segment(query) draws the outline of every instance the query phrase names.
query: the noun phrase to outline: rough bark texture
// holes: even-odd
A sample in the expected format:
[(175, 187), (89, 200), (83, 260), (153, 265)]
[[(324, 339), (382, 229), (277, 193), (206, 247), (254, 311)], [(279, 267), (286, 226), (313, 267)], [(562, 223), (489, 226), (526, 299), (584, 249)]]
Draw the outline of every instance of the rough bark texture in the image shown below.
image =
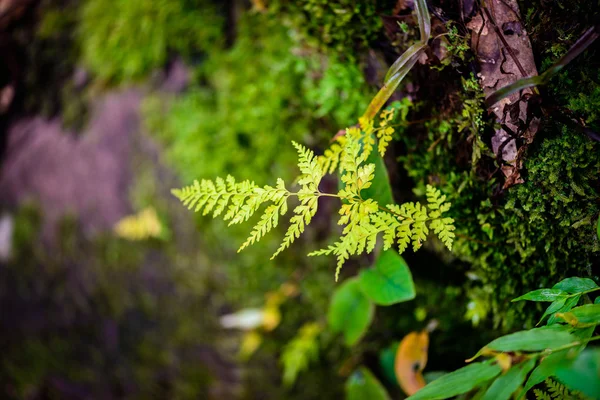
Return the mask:
[[(520, 79), (538, 74), (529, 37), (522, 23), (516, 0), (490, 0), (467, 26), (472, 32), (472, 47), (479, 61), (481, 70), (479, 78), (486, 97), (495, 91)], [(492, 138), (492, 149), (497, 158), (506, 177), (504, 188), (523, 182), (519, 171), (522, 167), (521, 156), (527, 145), (531, 143), (538, 129), (539, 119), (530, 119), (528, 100), (533, 92), (528, 88), (521, 93), (515, 93), (494, 105), (491, 109), (501, 126)]]

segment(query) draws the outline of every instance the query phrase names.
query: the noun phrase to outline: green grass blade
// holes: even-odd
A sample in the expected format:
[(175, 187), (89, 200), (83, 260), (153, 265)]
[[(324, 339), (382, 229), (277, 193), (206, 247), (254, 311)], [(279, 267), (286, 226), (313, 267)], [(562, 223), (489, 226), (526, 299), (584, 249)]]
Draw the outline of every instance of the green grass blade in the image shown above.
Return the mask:
[(426, 44), (430, 38), (431, 32), (431, 23), (426, 1), (427, 0), (415, 0), (415, 6), (420, 30), (421, 42)]
[(384, 82), (388, 82), (390, 78), (399, 72), (408, 61), (418, 53), (425, 48), (425, 43), (416, 43), (406, 50), (392, 65), (387, 72), (385, 77)]
[(384, 85), (372, 100), (362, 118), (373, 119), (391, 96), (406, 75), (417, 62), (425, 46), (426, 45), (422, 45), (417, 52), (407, 59), (405, 63), (399, 67), (397, 72), (388, 79), (386, 81)]

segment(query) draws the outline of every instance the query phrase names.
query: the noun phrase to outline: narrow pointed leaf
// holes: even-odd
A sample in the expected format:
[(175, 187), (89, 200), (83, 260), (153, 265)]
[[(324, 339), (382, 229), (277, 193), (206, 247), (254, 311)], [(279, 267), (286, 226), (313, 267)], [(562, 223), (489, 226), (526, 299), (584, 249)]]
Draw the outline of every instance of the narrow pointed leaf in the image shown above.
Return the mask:
[(545, 315), (551, 315), (548, 320), (547, 325), (551, 325), (558, 322), (562, 322), (562, 320), (556, 316), (556, 313), (564, 313), (569, 311), (576, 306), (579, 301), (581, 297), (580, 295), (575, 295), (577, 296), (569, 297), (561, 308), (557, 310), (549, 313), (547, 308)]
[(538, 290), (532, 291), (526, 294), (512, 300), (514, 302), (524, 300), (536, 301), (545, 302), (552, 302), (562, 297), (567, 297), (568, 293), (559, 289), (540, 289)]
[(443, 376), (435, 380), (420, 390), (415, 394), (407, 398), (407, 400), (431, 400), (446, 399), (461, 394), (466, 393), (479, 386), (489, 381), (501, 373), (501, 367), (489, 361), (487, 362), (470, 364), (460, 369)]
[(431, 23), (426, 0), (415, 0), (415, 7), (417, 15), (420, 32), (421, 42), (427, 43), (430, 38), (431, 32)]
[(424, 44), (416, 53), (409, 58), (404, 64), (399, 67), (397, 72), (389, 77), (384, 84), (384, 85), (372, 100), (362, 118), (373, 119), (378, 113), (397, 88), (403, 79), (416, 63), (422, 52), (425, 46)]
[(572, 299), (570, 298), (562, 297), (557, 300), (556, 300), (552, 303), (550, 305), (545, 311), (541, 318), (539, 323), (538, 324), (542, 322), (546, 316), (551, 315), (557, 312), (564, 312), (563, 309), (567, 300), (568, 299)]
[(384, 79), (384, 82), (388, 82), (391, 77), (401, 71), (401, 70), (410, 60), (412, 58), (418, 53), (420, 54), (420, 51), (424, 49), (425, 45), (421, 42), (415, 44), (410, 47), (401, 55), (396, 60), (388, 70)]
[(482, 399), (483, 400), (509, 400), (514, 392), (522, 385), (530, 371), (535, 367), (536, 361), (532, 359), (513, 367), (503, 375), (497, 378), (488, 389)]
[(513, 333), (513, 334), (506, 335), (494, 340), (484, 347), (491, 350), (507, 352), (514, 351), (541, 351), (546, 349), (555, 348), (571, 343), (576, 342), (577, 338), (570, 334), (566, 329), (558, 328), (542, 327)]

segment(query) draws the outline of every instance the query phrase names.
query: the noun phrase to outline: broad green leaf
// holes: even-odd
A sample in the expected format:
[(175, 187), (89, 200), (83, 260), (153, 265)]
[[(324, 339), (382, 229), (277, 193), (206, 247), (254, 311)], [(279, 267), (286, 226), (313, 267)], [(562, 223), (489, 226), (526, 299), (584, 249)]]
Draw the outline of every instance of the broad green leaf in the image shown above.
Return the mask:
[(328, 322), (330, 327), (333, 332), (339, 332), (343, 333), (345, 339), (345, 343), (349, 346), (356, 344), (365, 333), (373, 318), (374, 312), (374, 305), (364, 296), (359, 287), (359, 283), (357, 278), (352, 278), (343, 283), (333, 294), (328, 313)]
[(363, 198), (373, 199), (382, 205), (393, 204), (395, 203), (393, 198), (392, 191), (386, 166), (379, 152), (377, 151), (372, 151), (365, 163), (368, 164), (374, 164), (375, 168), (374, 177), (371, 186), (361, 191)]
[(385, 389), (372, 373), (367, 368), (361, 367), (352, 374), (346, 383), (346, 400), (389, 400), (389, 397)]
[(504, 352), (517, 351), (541, 351), (547, 349), (556, 348), (576, 341), (578, 340), (565, 329), (557, 329), (550, 327), (544, 327), (521, 331), (511, 334), (503, 336), (494, 340), (483, 348)]
[(527, 361), (513, 367), (507, 372), (496, 379), (488, 389), (483, 397), (483, 400), (509, 400), (514, 392), (522, 385), (530, 371), (535, 367), (536, 362), (533, 358)]
[(568, 293), (559, 289), (553, 289), (540, 289), (532, 291), (526, 294), (512, 300), (514, 302), (524, 300), (536, 301), (543, 302), (551, 302), (556, 300), (562, 297), (567, 297)]
[(597, 297), (596, 298), (594, 302), (594, 304), (600, 304), (600, 295)]
[[(577, 323), (573, 325), (596, 325), (600, 324), (600, 304), (588, 304), (573, 308), (570, 312), (564, 313), (563, 319), (567, 322), (572, 321)], [(577, 321), (572, 320), (573, 316)]]
[(417, 399), (429, 400), (446, 399), (461, 394), (466, 393), (499, 375), (501, 371), (501, 367), (489, 361), (481, 363), (472, 363), (460, 369), (443, 376), (435, 380), (407, 399), (408, 400), (419, 400)]
[(386, 250), (380, 254), (373, 268), (365, 269), (361, 271), (359, 278), (360, 288), (367, 297), (377, 305), (390, 305), (409, 300), (415, 298), (415, 289), (413, 279), (407, 264), (401, 256), (394, 250)]
[(555, 374), (556, 378), (570, 389), (579, 391), (593, 399), (600, 399), (600, 348), (587, 349), (580, 353), (579, 355), (571, 365), (561, 366), (556, 370)]
[(557, 289), (572, 294), (580, 293), (588, 290), (598, 288), (598, 285), (592, 280), (588, 278), (570, 277), (572, 278), (567, 278), (554, 285), (552, 289)]

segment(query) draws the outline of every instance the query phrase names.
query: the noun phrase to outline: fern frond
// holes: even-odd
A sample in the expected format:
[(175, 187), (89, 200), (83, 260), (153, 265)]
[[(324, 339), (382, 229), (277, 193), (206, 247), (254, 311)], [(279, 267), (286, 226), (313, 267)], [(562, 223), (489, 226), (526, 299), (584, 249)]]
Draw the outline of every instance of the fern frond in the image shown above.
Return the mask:
[(309, 224), (316, 213), (318, 208), (318, 199), (319, 195), (318, 188), (324, 173), (317, 159), (312, 151), (297, 143), (293, 142), (294, 147), (296, 147), (299, 157), (299, 166), (302, 174), (297, 182), (302, 186), (298, 194), (301, 204), (294, 208), (294, 215), (290, 220), (290, 225), (280, 246), (270, 259), (273, 259), (284, 250), (288, 248), (300, 235), (305, 230), (305, 226)]
[(447, 212), (450, 209), (451, 203), (446, 202), (446, 196), (441, 194), (439, 190), (427, 184), (426, 193), (427, 193), (428, 207), (431, 210), (429, 216), (432, 220), (430, 224), (430, 227), (446, 247), (450, 250), (452, 249), (452, 245), (455, 234), (454, 219), (447, 217), (443, 217), (443, 213)]
[(322, 170), (323, 171), (329, 174), (331, 174), (338, 168), (340, 160), (341, 155), (343, 151), (345, 143), (345, 138), (341, 136), (335, 139), (335, 141), (329, 148), (325, 150), (323, 155), (319, 156), (317, 159)]
[(536, 400), (581, 400), (585, 400), (589, 399), (585, 395), (578, 391), (570, 390), (563, 384), (548, 377), (544, 382), (545, 390), (538, 389), (534, 389), (533, 392), (536, 397)]
[(396, 231), (401, 225), (400, 221), (394, 216), (392, 214), (385, 212), (380, 212), (371, 215), (371, 220), (374, 226), (378, 229), (383, 232), (383, 236), (384, 250), (387, 250), (393, 246), (396, 241), (397, 234)]
[(271, 260), (273, 259), (284, 250), (288, 248), (300, 235), (305, 230), (305, 226), (309, 224), (316, 213), (318, 205), (318, 196), (314, 194), (314, 197), (307, 197), (303, 199), (301, 204), (294, 209), (295, 214), (290, 220), (290, 225), (278, 250), (272, 255)]
[(539, 389), (535, 389), (533, 390), (535, 397), (536, 395), (536, 400), (552, 400), (551, 396), (547, 393)]
[(243, 222), (252, 216), (259, 208), (260, 202), (256, 192), (257, 186), (252, 182), (248, 180), (236, 183), (234, 177), (228, 176), (225, 181), (222, 178), (218, 178), (214, 181), (204, 179), (200, 181), (195, 180), (192, 185), (179, 189), (172, 190), (172, 192), (188, 209), (192, 209), (196, 212), (202, 211), (203, 216), (213, 212), (213, 217), (220, 215), (229, 204), (229, 208), (224, 218), (226, 220), (231, 219), (230, 225)]
[(291, 142), (297, 150), (299, 156), (298, 165), (302, 174), (299, 179), (298, 183), (314, 191), (318, 191), (318, 186), (324, 174), (318, 161), (313, 152), (305, 147), (295, 142)]
[(568, 389), (562, 384), (558, 382), (548, 378), (545, 382), (548, 392), (553, 399), (568, 399), (572, 398), (572, 397)]
[(255, 225), (250, 235), (247, 239), (241, 246), (238, 250), (238, 252), (260, 240), (267, 233), (278, 225), (278, 218), (280, 214), (282, 208), (281, 204), (277, 205), (274, 204), (267, 207), (259, 222)]
[(377, 130), (378, 146), (378, 151), (382, 157), (385, 155), (387, 148), (392, 139), (392, 135), (394, 134), (395, 130), (390, 124), (394, 117), (395, 109), (391, 108), (383, 111), (380, 115), (380, 126)]

